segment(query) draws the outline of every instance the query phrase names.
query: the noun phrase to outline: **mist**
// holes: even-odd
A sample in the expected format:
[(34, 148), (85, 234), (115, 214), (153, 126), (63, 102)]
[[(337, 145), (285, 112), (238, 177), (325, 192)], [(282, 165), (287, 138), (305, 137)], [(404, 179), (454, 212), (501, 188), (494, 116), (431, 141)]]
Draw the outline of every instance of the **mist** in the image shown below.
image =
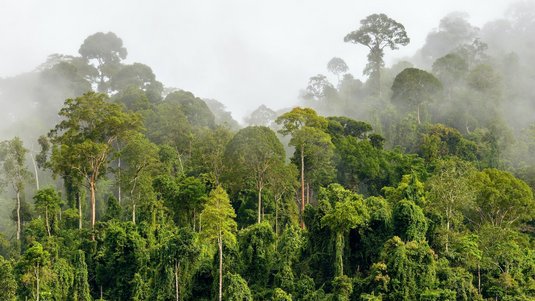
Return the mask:
[(0, 33), (4, 45), (0, 50), (0, 77), (9, 77), (31, 71), (44, 62), (49, 54), (78, 55), (78, 48), (86, 37), (96, 32), (114, 32), (122, 39), (129, 53), (125, 63), (140, 62), (151, 67), (159, 80), (166, 86), (188, 90), (203, 98), (217, 99), (232, 111), (234, 118), (240, 121), (262, 103), (277, 110), (297, 103), (300, 89), (307, 83), (309, 77), (324, 72), (326, 63), (334, 56), (344, 58), (354, 76), (363, 80), (362, 70), (366, 62), (366, 49), (343, 42), (343, 35), (359, 26), (359, 20), (372, 13), (383, 12), (405, 25), (412, 42), (398, 51), (386, 53), (386, 64), (391, 64), (401, 57), (408, 57), (423, 46), (428, 33), (439, 25), (438, 20), (452, 11), (467, 11), (471, 24), (479, 27), (502, 16), (510, 1), (494, 1), (490, 7), (486, 1), (455, 1), (367, 1), (332, 1), (327, 4), (321, 1), (272, 1), (264, 3), (253, 3), (249, 1), (182, 1), (175, 3), (164, 1), (141, 2), (133, 5), (128, 1), (95, 1), (89, 6), (70, 1), (7, 1), (0, 4)]

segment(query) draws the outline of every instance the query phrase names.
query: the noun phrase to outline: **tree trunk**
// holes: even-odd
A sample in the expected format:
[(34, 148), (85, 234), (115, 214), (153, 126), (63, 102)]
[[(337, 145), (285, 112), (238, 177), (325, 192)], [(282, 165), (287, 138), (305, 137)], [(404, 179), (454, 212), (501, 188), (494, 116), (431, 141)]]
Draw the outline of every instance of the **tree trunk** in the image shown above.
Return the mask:
[(277, 238), (278, 236), (278, 231), (279, 233), (278, 228), (278, 200), (279, 202), (278, 198), (275, 198), (275, 234)]
[(20, 193), (17, 189), (16, 195), (17, 201), (16, 212), (17, 210), (17, 228), (16, 239), (19, 240), (20, 240), (21, 227), (21, 213), (20, 215), (21, 207), (20, 197)]
[(337, 265), (336, 266), (336, 272), (337, 276), (342, 276), (343, 274), (343, 257), (344, 239), (343, 234), (342, 232), (338, 232), (337, 234), (336, 232), (336, 247), (335, 245), (336, 251), (336, 255), (335, 253)]
[(91, 213), (91, 229), (94, 230), (96, 221), (96, 183), (95, 178), (92, 176), (90, 179), (90, 193)]
[(446, 218), (447, 218), (446, 228), (447, 228), (446, 234), (446, 238), (445, 249), (446, 253), (448, 253), (449, 247), (449, 238), (450, 226), (449, 213)]
[(40, 299), (40, 287), (39, 270), (39, 263), (37, 263), (37, 266), (35, 270), (36, 282), (36, 301), (39, 301)]
[(49, 222), (48, 212), (48, 208), (45, 207), (45, 222), (47, 230), (48, 235), (50, 238), (51, 234)]
[(193, 232), (196, 232), (196, 210), (197, 209), (193, 208)]
[(303, 230), (305, 226), (304, 223), (304, 214), (305, 202), (305, 198), (304, 169), (304, 145), (301, 145), (300, 153), (301, 157), (301, 223), (301, 227)]
[(257, 223), (259, 223), (261, 222), (262, 204), (262, 188), (259, 188), (258, 193), (258, 212)]
[(420, 117), (420, 106), (418, 103), (417, 108), (417, 121), (419, 125), (421, 124)]
[(79, 229), (81, 230), (83, 226), (82, 213), (82, 205), (81, 201), (80, 194), (81, 193), (77, 192), (78, 209), (79, 217)]
[(218, 240), (219, 256), (219, 301), (222, 301), (222, 287), (223, 281), (222, 277), (223, 259), (222, 239), (222, 235), (220, 232)]
[(175, 262), (175, 287), (176, 301), (178, 301), (180, 300), (179, 285), (179, 264), (176, 260)]
[(118, 203), (121, 204), (122, 197), (121, 190), (121, 184), (120, 180), (121, 176), (121, 159), (119, 156), (118, 161), (118, 179), (117, 183), (118, 189)]
[(132, 209), (132, 221), (135, 226), (136, 223), (136, 205), (134, 202)]
[(36, 185), (36, 189), (38, 190), (40, 189), (38, 173), (37, 165), (35, 161), (34, 157), (32, 153), (30, 153), (30, 156), (34, 170)]
[(477, 267), (478, 269), (478, 293), (481, 294), (481, 276), (480, 269), (480, 265), (479, 262)]

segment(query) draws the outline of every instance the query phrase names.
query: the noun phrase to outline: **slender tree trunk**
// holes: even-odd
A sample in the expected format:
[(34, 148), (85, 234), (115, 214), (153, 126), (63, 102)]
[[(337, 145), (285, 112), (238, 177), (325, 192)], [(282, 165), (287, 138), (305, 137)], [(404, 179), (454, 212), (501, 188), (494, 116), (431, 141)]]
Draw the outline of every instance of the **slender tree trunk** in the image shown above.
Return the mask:
[(36, 189), (39, 190), (40, 188), (39, 182), (38, 171), (37, 165), (35, 161), (34, 157), (32, 153), (30, 153), (30, 156), (34, 170), (36, 185)]
[(257, 223), (259, 223), (261, 222), (262, 204), (262, 187), (260, 187), (258, 191), (258, 212)]
[(278, 231), (279, 233), (278, 228), (278, 205), (279, 199), (277, 198), (275, 198), (275, 233), (277, 238), (278, 236)]
[(50, 238), (51, 234), (49, 222), (48, 212), (48, 208), (45, 207), (45, 222), (47, 230), (48, 235)]
[(20, 191), (17, 190), (16, 194), (17, 204), (16, 208), (17, 214), (17, 226), (16, 239), (19, 240), (20, 240), (21, 227), (21, 216), (20, 212), (21, 210)]
[(197, 209), (193, 208), (193, 232), (197, 231), (196, 230), (196, 210)]
[(447, 214), (447, 220), (446, 227), (447, 229), (446, 234), (446, 238), (445, 249), (446, 253), (448, 253), (449, 247), (449, 239), (450, 225), (449, 214)]
[(419, 125), (421, 124), (420, 117), (420, 106), (418, 103), (417, 108), (417, 121)]
[(78, 193), (77, 191), (78, 210), (79, 216), (79, 229), (81, 230), (83, 226), (82, 213), (82, 204), (79, 191)]
[(119, 156), (118, 161), (118, 179), (117, 183), (118, 189), (118, 203), (121, 204), (122, 197), (121, 190), (121, 159)]
[(344, 239), (343, 234), (342, 232), (338, 232), (337, 234), (336, 232), (336, 255), (335, 253), (337, 263), (336, 270), (337, 276), (342, 276), (343, 274), (343, 255)]
[(94, 177), (92, 176), (90, 179), (90, 193), (91, 213), (91, 226), (92, 230), (94, 230), (96, 221), (96, 182)]
[(223, 260), (222, 235), (220, 232), (218, 240), (219, 256), (219, 301), (222, 301), (222, 289), (223, 281), (222, 276)]
[(178, 301), (180, 300), (179, 285), (179, 264), (176, 260), (175, 262), (175, 287), (176, 301)]
[(39, 301), (40, 299), (40, 286), (39, 269), (39, 263), (37, 263), (37, 268), (35, 269), (36, 283), (36, 301)]
[(136, 223), (136, 205), (134, 202), (132, 209), (132, 221), (135, 226)]
[(304, 223), (304, 218), (305, 198), (305, 190), (304, 171), (304, 145), (301, 145), (300, 153), (301, 157), (301, 224), (301, 228), (305, 229), (304, 228), (305, 226)]
[(478, 271), (478, 292), (481, 296), (481, 275), (480, 270), (480, 266), (479, 262), (477, 267)]

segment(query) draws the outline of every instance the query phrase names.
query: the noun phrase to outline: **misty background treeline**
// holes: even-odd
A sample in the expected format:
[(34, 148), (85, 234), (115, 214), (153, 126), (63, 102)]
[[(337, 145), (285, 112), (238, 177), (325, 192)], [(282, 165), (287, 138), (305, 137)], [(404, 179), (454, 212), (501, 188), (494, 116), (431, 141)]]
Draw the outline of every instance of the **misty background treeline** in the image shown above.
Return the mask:
[[(370, 49), (367, 58), (333, 58), (301, 88), (295, 107), (276, 109), (265, 103), (239, 123), (221, 102), (160, 83), (150, 66), (140, 63), (127, 64), (127, 42), (111, 32), (98, 32), (83, 39), (77, 55), (53, 54), (32, 72), (0, 79), (1, 120), (0, 125), (0, 183), (3, 189), (0, 205), (0, 300), (329, 300), (532, 300), (535, 295), (535, 148), (535, 53), (535, 7), (525, 1), (511, 6), (505, 17), (478, 28), (470, 24), (465, 13), (452, 13), (441, 19), (419, 52), (388, 67), (383, 55), (411, 43), (403, 25), (383, 14), (370, 15), (351, 33), (336, 33), (345, 42)], [(349, 70), (345, 60), (367, 60), (365, 70)]]

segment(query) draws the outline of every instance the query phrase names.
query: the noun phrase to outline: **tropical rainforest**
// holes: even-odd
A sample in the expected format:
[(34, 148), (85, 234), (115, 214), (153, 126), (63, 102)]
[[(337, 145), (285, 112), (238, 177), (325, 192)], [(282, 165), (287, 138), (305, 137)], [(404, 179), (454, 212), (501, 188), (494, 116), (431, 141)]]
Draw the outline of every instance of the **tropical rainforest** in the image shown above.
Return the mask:
[(2, 119), (11, 122), (1, 130), (0, 173), (2, 192), (0, 211), (0, 300), (362, 300), (373, 301), (426, 300), (535, 300), (535, 89), (535, 25), (533, 13), (519, 8), (514, 14), (477, 29), (461, 14), (446, 15), (417, 54), (386, 67), (384, 54), (410, 44), (410, 35), (402, 24), (384, 14), (370, 14), (353, 32), (339, 33), (340, 41), (369, 49), (363, 81), (352, 75), (343, 59), (336, 57), (325, 63), (327, 75), (315, 74), (302, 87), (299, 106), (275, 111), (265, 103), (247, 117), (244, 124), (236, 121), (218, 100), (201, 98), (188, 91), (164, 86), (145, 63), (125, 64), (128, 52), (121, 38), (112, 32), (96, 32), (83, 40), (77, 56), (54, 54), (34, 71), (0, 80), (0, 99), (17, 102), (16, 110), (2, 113)]

